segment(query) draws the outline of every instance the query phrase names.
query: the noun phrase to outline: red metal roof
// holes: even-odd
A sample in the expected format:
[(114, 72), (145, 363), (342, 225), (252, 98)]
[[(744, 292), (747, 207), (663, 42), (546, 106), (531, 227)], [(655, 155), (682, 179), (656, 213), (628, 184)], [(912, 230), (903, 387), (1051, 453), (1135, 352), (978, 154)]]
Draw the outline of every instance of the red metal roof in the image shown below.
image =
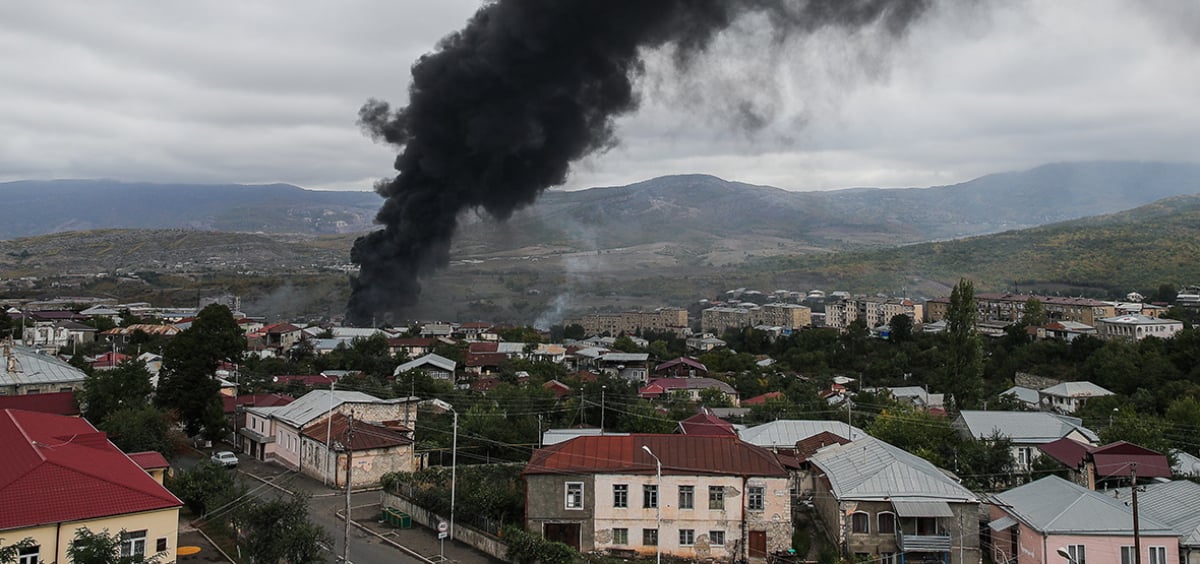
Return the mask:
[[(396, 429), (372, 423), (356, 420), (354, 424), (354, 432), (351, 441), (351, 450), (358, 451), (393, 447), (412, 443), (406, 433)], [(334, 441), (338, 441), (344, 444), (349, 426), (349, 418), (342, 413), (335, 413), (330, 420), (322, 420), (312, 424), (304, 429), (302, 434), (312, 439), (323, 442), (330, 438)]]
[(127, 456), (145, 470), (167, 468), (169, 467), (169, 463), (161, 453), (154, 451), (149, 451), (145, 452), (131, 453)]
[(290, 396), (284, 394), (270, 393), (263, 394), (243, 395), (234, 397), (222, 395), (221, 397), (223, 404), (224, 413), (228, 414), (236, 412), (236, 407), (240, 406), (247, 407), (269, 407), (286, 405), (291, 403), (295, 399)]
[(829, 431), (822, 431), (796, 443), (795, 450), (795, 454), (798, 461), (804, 461), (821, 448), (835, 444), (848, 444), (850, 440)]
[(300, 327), (287, 323), (279, 323), (275, 324), (269, 325), (262, 329), (263, 332), (270, 334), (288, 333), (290, 332), (301, 331)]
[(498, 366), (509, 359), (505, 353), (475, 353), (467, 352), (464, 366), (471, 367), (479, 367)]
[(0, 514), (0, 530), (178, 507), (183, 503), (158, 483), (84, 419), (19, 410), (0, 410), (0, 452), (4, 453), (5, 463), (0, 465), (0, 494), (4, 507)]
[(1078, 471), (1089, 458), (1095, 465), (1097, 478), (1120, 477), (1130, 477), (1135, 464), (1138, 478), (1171, 477), (1170, 463), (1165, 455), (1125, 441), (1120, 441), (1098, 447), (1087, 445), (1067, 438), (1063, 438), (1040, 446), (1041, 451), (1068, 467)]
[(45, 413), (74, 416), (79, 415), (80, 411), (73, 392), (53, 392), (48, 393), (21, 395), (6, 395), (0, 396), (0, 409), (15, 409)]
[(787, 477), (789, 473), (770, 451), (732, 437), (644, 434), (620, 435), (582, 436), (535, 451), (531, 460), (524, 470), (524, 474), (593, 474), (610, 473), (633, 474), (652, 474), (656, 473), (655, 460), (641, 448), (646, 445), (662, 461), (662, 474), (685, 475), (725, 475)]
[(741, 401), (740, 405), (744, 407), (746, 406), (759, 405), (765, 404), (769, 400), (783, 399), (784, 395), (783, 392), (776, 391), (774, 392), (770, 392)]
[[(707, 373), (708, 371), (705, 365), (696, 360), (686, 357), (680, 357), (657, 365), (654, 369), (655, 373), (671, 370), (673, 368), (681, 366), (701, 371)], [(687, 372), (687, 369), (682, 372)]]
[(717, 417), (709, 412), (704, 411), (686, 419), (680, 422), (679, 425), (681, 432), (686, 435), (717, 436), (737, 436), (737, 433), (732, 424)]
[(555, 396), (555, 397), (560, 399), (573, 393), (573, 389), (569, 386), (557, 380), (551, 380), (546, 382), (542, 385), (543, 389), (551, 391)]
[(468, 353), (496, 353), (498, 350), (498, 342), (473, 342), (468, 345)]
[(287, 384), (293, 382), (298, 382), (308, 387), (327, 387), (332, 383), (337, 382), (338, 378), (333, 376), (313, 375), (281, 375), (273, 377), (273, 381), (280, 384)]

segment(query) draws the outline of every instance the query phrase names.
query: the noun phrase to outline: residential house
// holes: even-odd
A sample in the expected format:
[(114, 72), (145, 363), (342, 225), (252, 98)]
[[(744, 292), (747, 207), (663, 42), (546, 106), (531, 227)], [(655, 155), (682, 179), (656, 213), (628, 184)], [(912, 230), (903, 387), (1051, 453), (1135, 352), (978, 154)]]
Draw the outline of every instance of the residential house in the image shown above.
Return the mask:
[(79, 312), (80, 315), (91, 319), (102, 318), (100, 317), (106, 318), (115, 323), (119, 323), (121, 319), (120, 311), (103, 305), (95, 305)]
[(736, 390), (728, 383), (711, 378), (701, 378), (657, 378), (653, 379), (639, 390), (639, 397), (650, 399), (665, 399), (677, 392), (685, 394), (691, 401), (696, 402), (701, 399), (701, 392), (708, 390), (715, 390), (723, 394), (731, 405), (738, 406), (738, 398)]
[(1143, 482), (1160, 478), (1168, 479), (1173, 475), (1168, 456), (1122, 440), (1102, 446), (1092, 446), (1064, 438), (1039, 446), (1041, 452), (1068, 468), (1071, 480), (1089, 489), (1106, 489), (1132, 483), (1134, 475)]
[(37, 394), (53, 392), (70, 392), (81, 388), (86, 376), (84, 372), (53, 356), (40, 354), (31, 349), (14, 344), (10, 341), (5, 341), (0, 347), (3, 358), (0, 358), (0, 395), (14, 395)]
[(1138, 314), (1134, 315), (1115, 316), (1103, 318), (1096, 321), (1096, 334), (1099, 338), (1107, 340), (1141, 340), (1149, 337), (1166, 338), (1171, 338), (1184, 329), (1182, 321), (1153, 317)]
[(394, 338), (388, 340), (389, 346), (389, 354), (395, 355), (403, 352), (410, 359), (414, 359), (433, 352), (434, 348), (438, 344), (438, 339), (428, 338)]
[(729, 562), (748, 558), (751, 562), (763, 562), (769, 553), (790, 547), (793, 529), (788, 472), (771, 452), (729, 436), (658, 435), (636, 434), (626, 435), (581, 436), (537, 450), (523, 472), (527, 488), (526, 529), (585, 552), (604, 551), (619, 555), (652, 555), (658, 552), (669, 557)]
[(428, 323), (422, 326), (420, 333), (421, 337), (430, 337), (434, 338), (443, 337), (450, 337), (454, 330), (454, 325), (443, 323)]
[(37, 321), (30, 325), (25, 325), (23, 333), (23, 344), (29, 347), (52, 354), (57, 354), (63, 351), (72, 352), (77, 345), (94, 342), (97, 331), (95, 328), (76, 321), (68, 320)]
[(758, 405), (763, 405), (773, 401), (784, 401), (786, 398), (783, 392), (776, 391), (774, 392), (769, 392), (747, 399), (741, 400), (740, 404), (742, 407), (746, 407)]
[(976, 495), (928, 461), (872, 437), (866, 437), (844, 444), (834, 444), (819, 450), (808, 459), (819, 472), (813, 505), (829, 537), (835, 540), (843, 552), (856, 560), (895, 564), (934, 562), (953, 564), (977, 563), (981, 560), (979, 530), (979, 501)]
[[(1139, 517), (1146, 516), (1170, 527), (1179, 538), (1180, 564), (1200, 564), (1200, 511), (1196, 511), (1200, 504), (1200, 484), (1187, 480), (1157, 481), (1139, 486)], [(1132, 506), (1131, 492), (1129, 488), (1121, 488), (1115, 492), (1115, 498), (1123, 501)]]
[[(223, 412), (230, 429), (239, 430), (248, 426), (246, 408), (253, 407), (273, 407), (286, 405), (294, 401), (293, 397), (288, 395), (272, 393), (258, 394), (232, 396), (221, 395), (223, 407)], [(235, 436), (236, 449), (245, 452), (250, 452), (249, 439), (245, 434), (239, 433)]]
[(749, 443), (775, 450), (787, 450), (794, 449), (796, 444), (821, 433), (827, 432), (852, 441), (867, 436), (866, 431), (845, 423), (827, 420), (777, 420), (740, 430), (740, 438)]
[(148, 336), (174, 337), (182, 330), (174, 325), (146, 324), (132, 324), (128, 326), (109, 329), (100, 333), (105, 342), (128, 343), (132, 336), (139, 332), (143, 333)]
[(708, 377), (708, 369), (704, 364), (694, 359), (686, 357), (680, 357), (675, 359), (661, 363), (654, 367), (653, 373), (655, 377)]
[(874, 391), (880, 391), (889, 395), (898, 402), (910, 405), (920, 410), (933, 413), (945, 414), (944, 394), (932, 394), (920, 386), (904, 386), (900, 387), (885, 387), (870, 389)]
[(698, 337), (689, 337), (686, 341), (686, 345), (689, 351), (696, 353), (703, 353), (711, 351), (718, 348), (726, 346), (727, 342), (715, 337), (711, 334), (705, 334)]
[(1037, 329), (1038, 338), (1052, 338), (1070, 342), (1081, 336), (1095, 336), (1097, 332), (1094, 327), (1082, 323), (1070, 321), (1053, 321)]
[(1012, 453), (1016, 471), (1022, 472), (1031, 468), (1032, 464), (1040, 454), (1038, 446), (1064, 438), (1091, 445), (1099, 441), (1097, 434), (1082, 426), (1082, 421), (1077, 418), (1046, 412), (975, 411), (963, 410), (952, 424), (965, 436), (985, 441), (998, 434), (1009, 439), (1012, 445)]
[(1090, 398), (1115, 395), (1114, 393), (1096, 384), (1085, 381), (1077, 381), (1075, 382), (1064, 382), (1042, 389), (1038, 392), (1039, 396), (1039, 404), (1042, 409), (1068, 414), (1073, 413), (1083, 406)]
[[(349, 415), (339, 412), (330, 417), (310, 424), (302, 432), (302, 448), (309, 463), (302, 465), (301, 471), (317, 479), (321, 479), (334, 487), (346, 487), (347, 469), (349, 464), (350, 488), (365, 487), (379, 484), (383, 475), (392, 472), (412, 472), (416, 470), (416, 462), (412, 428), (404, 426), (401, 421), (372, 422), (355, 419), (352, 426)], [(326, 474), (325, 467), (331, 468), (330, 474)]]
[(115, 351), (111, 351), (99, 355), (91, 359), (91, 366), (93, 370), (103, 371), (104, 370), (111, 370), (132, 359), (133, 357)]
[(454, 381), (455, 370), (457, 365), (455, 361), (446, 358), (436, 354), (431, 353), (411, 361), (399, 365), (394, 371), (394, 376), (398, 378), (405, 373), (416, 370), (421, 370), (428, 376), (434, 379)]
[(289, 323), (277, 323), (263, 327), (259, 332), (263, 337), (265, 347), (274, 351), (276, 355), (281, 355), (285, 354), (302, 339), (302, 328)]
[[(313, 439), (311, 432), (314, 424), (325, 423), (328, 430), (336, 420), (332, 417), (337, 414), (347, 417), (354, 412), (356, 421), (379, 424), (387, 427), (409, 429), (414, 428), (416, 417), (416, 398), (400, 398), (384, 400), (356, 391), (314, 390), (284, 406), (246, 408), (246, 426), (239, 430), (239, 434), (248, 439), (243, 450), (256, 459), (275, 462), (291, 470), (297, 471), (325, 480), (334, 479), (339, 471), (344, 475), (343, 459), (335, 455), (332, 442), (337, 438), (330, 429), (329, 434), (321, 434), (320, 440)], [(411, 444), (408, 449), (411, 456)]]
[(0, 536), (8, 545), (29, 537), (34, 545), (19, 552), (15, 561), (21, 564), (44, 562), (68, 562), (67, 551), (77, 529), (86, 528), (97, 533), (107, 530), (120, 536), (122, 554), (137, 557), (148, 557), (160, 552), (165, 562), (175, 562), (178, 538), (179, 509), (183, 504), (135, 461), (117, 448), (84, 418), (6, 409), (0, 411), (0, 450), (5, 456), (5, 463), (0, 466), (0, 497), (3, 508), (0, 512)]
[(601, 355), (595, 364), (596, 368), (612, 377), (617, 377), (636, 382), (646, 382), (649, 374), (649, 353), (608, 352)]
[(529, 360), (536, 362), (547, 362), (557, 364), (561, 364), (565, 361), (567, 353), (566, 347), (560, 344), (545, 343), (541, 343), (528, 353)]
[(154, 479), (159, 485), (164, 485), (165, 477), (170, 468), (170, 464), (162, 454), (156, 451), (146, 451), (144, 452), (129, 453), (128, 457)]
[[(1134, 522), (1131, 508), (1115, 497), (1088, 489), (1054, 475), (996, 494), (988, 505), (991, 519), (987, 531), (992, 561), (1022, 564), (1060, 564), (1068, 560), (1059, 554), (1060, 548), (1076, 563), (1099, 562), (1121, 564), (1134, 564)], [(1141, 515), (1139, 526), (1143, 554), (1140, 561), (1149, 564), (1179, 563), (1179, 535), (1169, 526), (1146, 515)]]
[(718, 417), (708, 408), (702, 408), (698, 413), (678, 423), (678, 433), (689, 435), (722, 436), (738, 437), (738, 432), (733, 424)]
[(1001, 396), (1009, 396), (1019, 404), (1023, 409), (1030, 410), (1037, 410), (1041, 402), (1039, 390), (1022, 386), (1014, 386), (998, 394)]

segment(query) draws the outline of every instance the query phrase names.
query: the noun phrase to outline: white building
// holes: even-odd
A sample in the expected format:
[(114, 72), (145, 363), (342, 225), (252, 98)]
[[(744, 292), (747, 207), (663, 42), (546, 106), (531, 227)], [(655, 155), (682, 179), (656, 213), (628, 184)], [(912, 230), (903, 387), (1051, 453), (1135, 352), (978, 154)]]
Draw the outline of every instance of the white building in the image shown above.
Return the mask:
[(1102, 339), (1112, 340), (1116, 339), (1139, 340), (1149, 337), (1166, 338), (1171, 338), (1183, 329), (1183, 325), (1181, 321), (1152, 317), (1138, 314), (1103, 318), (1096, 321), (1097, 336)]

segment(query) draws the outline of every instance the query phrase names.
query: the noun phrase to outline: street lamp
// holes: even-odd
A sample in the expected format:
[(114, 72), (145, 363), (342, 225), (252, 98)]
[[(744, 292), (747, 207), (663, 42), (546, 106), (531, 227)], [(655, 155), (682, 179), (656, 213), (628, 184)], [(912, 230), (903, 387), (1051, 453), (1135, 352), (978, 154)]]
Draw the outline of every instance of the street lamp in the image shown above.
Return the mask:
[(643, 445), (642, 449), (654, 459), (656, 463), (656, 475), (657, 479), (656, 490), (656, 537), (656, 564), (661, 564), (661, 541), (662, 543), (661, 519), (662, 485), (662, 467), (660, 459), (652, 452), (648, 445)]
[(1081, 564), (1071, 556), (1070, 552), (1064, 547), (1058, 547), (1056, 551), (1058, 555), (1062, 556), (1064, 558), (1071, 564)]

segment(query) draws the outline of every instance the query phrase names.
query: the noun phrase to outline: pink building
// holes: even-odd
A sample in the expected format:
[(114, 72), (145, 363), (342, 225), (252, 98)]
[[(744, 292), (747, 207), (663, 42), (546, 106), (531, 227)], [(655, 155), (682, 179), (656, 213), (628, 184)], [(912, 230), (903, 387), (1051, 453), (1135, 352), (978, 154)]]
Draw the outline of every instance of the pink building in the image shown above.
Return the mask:
[[(998, 494), (990, 510), (992, 520), (988, 523), (992, 561), (1022, 564), (1061, 564), (1069, 561), (1059, 554), (1060, 548), (1077, 564), (1097, 563), (1134, 564), (1133, 512), (1122, 501), (1104, 493), (1090, 490), (1056, 476), (1048, 477)], [(1145, 515), (1141, 515), (1139, 526), (1142, 564), (1163, 564), (1179, 562), (1179, 536), (1172, 528)]]

